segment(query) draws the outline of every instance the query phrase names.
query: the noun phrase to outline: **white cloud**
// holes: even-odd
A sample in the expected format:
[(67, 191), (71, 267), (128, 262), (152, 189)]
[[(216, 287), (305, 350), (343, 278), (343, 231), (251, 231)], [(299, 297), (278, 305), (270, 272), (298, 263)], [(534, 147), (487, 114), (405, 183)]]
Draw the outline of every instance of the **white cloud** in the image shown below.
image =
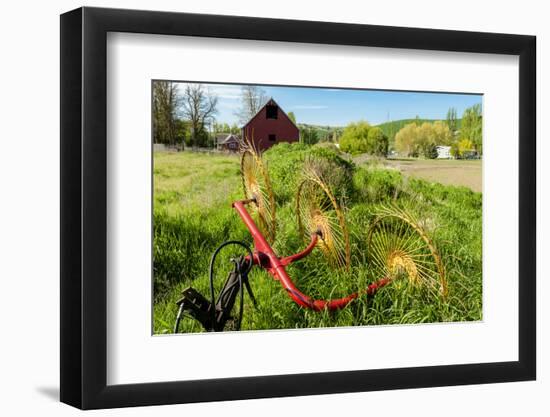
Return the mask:
[(232, 100), (241, 100), (241, 91), (240, 86), (234, 85), (236, 86), (226, 85), (207, 85), (210, 91), (221, 99)]

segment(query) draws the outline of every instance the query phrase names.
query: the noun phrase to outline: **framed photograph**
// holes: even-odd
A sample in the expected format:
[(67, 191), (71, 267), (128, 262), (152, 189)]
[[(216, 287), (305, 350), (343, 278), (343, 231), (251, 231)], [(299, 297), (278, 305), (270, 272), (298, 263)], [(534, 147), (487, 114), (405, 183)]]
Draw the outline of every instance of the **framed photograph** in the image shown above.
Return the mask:
[(85, 409), (534, 380), (536, 371), (535, 37), (530, 36), (241, 17), (93, 8), (82, 8), (61, 15), (61, 401)]

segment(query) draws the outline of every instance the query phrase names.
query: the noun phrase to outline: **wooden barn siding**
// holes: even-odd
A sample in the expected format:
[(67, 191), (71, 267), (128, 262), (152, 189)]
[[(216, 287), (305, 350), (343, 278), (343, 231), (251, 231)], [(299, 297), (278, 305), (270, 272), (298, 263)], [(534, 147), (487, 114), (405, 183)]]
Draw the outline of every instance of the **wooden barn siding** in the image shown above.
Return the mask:
[[(266, 119), (266, 106), (262, 110), (243, 127), (243, 138), (252, 141), (258, 150), (262, 151), (278, 143), (285, 142), (295, 142), (299, 141), (299, 130), (279, 107), (278, 112), (278, 119)], [(268, 138), (269, 134), (276, 134), (276, 142), (270, 142)]]

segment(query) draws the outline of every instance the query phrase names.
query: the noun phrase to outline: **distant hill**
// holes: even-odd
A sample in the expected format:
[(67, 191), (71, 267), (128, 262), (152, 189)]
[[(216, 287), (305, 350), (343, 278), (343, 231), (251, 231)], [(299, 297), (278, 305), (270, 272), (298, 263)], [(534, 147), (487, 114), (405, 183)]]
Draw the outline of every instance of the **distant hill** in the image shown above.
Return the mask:
[(319, 141), (329, 141), (336, 140), (340, 137), (342, 133), (344, 128), (339, 126), (317, 125), (301, 123), (296, 124), (300, 130), (300, 132), (302, 139), (305, 143), (316, 143)]
[(335, 130), (343, 130), (345, 126), (339, 126), (323, 125), (319, 125), (303, 123), (297, 123), (298, 128), (312, 128), (320, 130), (330, 131)]
[[(377, 125), (384, 133), (389, 139), (391, 144), (394, 141), (395, 135), (397, 132), (407, 124), (416, 122), (421, 124), (425, 122), (432, 123), (439, 120), (442, 121), (446, 121), (439, 119), (403, 119), (382, 123)], [(461, 123), (461, 119), (457, 119), (457, 126), (460, 130)]]

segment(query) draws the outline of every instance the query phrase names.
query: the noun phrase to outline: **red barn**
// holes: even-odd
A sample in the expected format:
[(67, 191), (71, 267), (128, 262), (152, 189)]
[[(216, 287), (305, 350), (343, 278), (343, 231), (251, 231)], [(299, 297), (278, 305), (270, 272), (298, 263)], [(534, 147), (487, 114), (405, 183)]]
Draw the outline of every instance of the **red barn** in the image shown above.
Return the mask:
[(272, 98), (258, 111), (258, 113), (249, 120), (247, 124), (242, 127), (242, 138), (253, 143), (257, 150), (262, 151), (280, 142), (295, 142), (299, 141), (299, 129), (296, 125)]

